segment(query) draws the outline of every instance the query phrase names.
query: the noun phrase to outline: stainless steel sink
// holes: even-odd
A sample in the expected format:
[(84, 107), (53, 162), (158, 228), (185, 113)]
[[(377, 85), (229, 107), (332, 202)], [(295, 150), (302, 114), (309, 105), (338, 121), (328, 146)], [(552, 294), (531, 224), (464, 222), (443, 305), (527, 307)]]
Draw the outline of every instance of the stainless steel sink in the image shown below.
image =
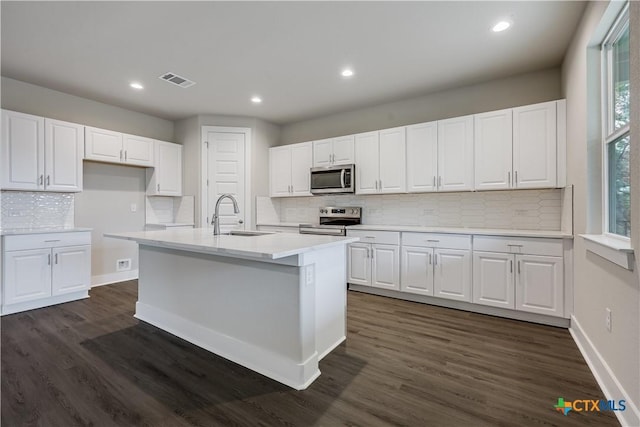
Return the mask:
[(262, 235), (275, 234), (272, 232), (256, 231), (240, 230), (233, 230), (227, 233), (228, 235), (237, 236), (260, 236)]

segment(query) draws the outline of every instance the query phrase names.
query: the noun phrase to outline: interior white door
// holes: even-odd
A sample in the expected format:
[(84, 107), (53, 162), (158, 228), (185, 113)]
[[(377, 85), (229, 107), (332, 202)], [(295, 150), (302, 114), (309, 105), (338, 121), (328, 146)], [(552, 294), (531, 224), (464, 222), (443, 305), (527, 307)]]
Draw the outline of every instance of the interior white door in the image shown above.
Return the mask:
[(425, 295), (433, 295), (433, 249), (429, 248), (419, 247), (403, 246), (401, 252), (401, 258), (402, 266), (400, 284), (401, 291), (406, 292)]
[(437, 122), (431, 122), (414, 125), (407, 127), (407, 151), (406, 155), (407, 161), (407, 190), (410, 192), (430, 192), (437, 191), (436, 183), (438, 174), (437, 167), (438, 158), (437, 155)]
[(557, 316), (563, 316), (564, 311), (563, 284), (563, 257), (558, 257), (523, 255), (516, 255), (516, 309), (529, 312)]
[(405, 127), (398, 127), (396, 128), (381, 130), (379, 134), (379, 191), (385, 193), (398, 193), (406, 191), (406, 134)]
[(355, 135), (356, 186), (356, 194), (372, 194), (378, 192), (379, 164), (379, 133), (376, 131)]
[(375, 287), (394, 290), (399, 290), (400, 277), (399, 270), (399, 246), (391, 245), (375, 244), (371, 246), (371, 262), (372, 268), (371, 281), (371, 285)]
[(9, 304), (18, 303), (42, 298), (51, 296), (51, 249), (41, 249), (5, 252), (4, 261), (4, 287), (3, 304)]
[(221, 202), (219, 211), (220, 231), (224, 233), (234, 229), (244, 229), (247, 213), (245, 207), (245, 161), (246, 137), (244, 132), (228, 132), (208, 131), (206, 137), (208, 144), (207, 176), (208, 182), (207, 202), (208, 209), (207, 214), (209, 227), (214, 213), (217, 200), (222, 194), (230, 194), (236, 199), (240, 212), (235, 215), (232, 201), (227, 198)]
[(512, 128), (512, 109), (507, 109), (475, 115), (474, 124), (475, 190), (484, 190), (507, 189), (511, 187), (512, 179), (512, 143), (513, 139)]
[(45, 118), (45, 186), (48, 191), (76, 192), (82, 190), (83, 168), (82, 161), (84, 150), (84, 126)]
[(371, 285), (371, 275), (370, 248), (370, 244), (353, 243), (348, 246), (348, 283), (363, 285)]
[(511, 309), (515, 309), (514, 270), (514, 255), (510, 254), (489, 252), (485, 252), (473, 251), (473, 303), (499, 307)]

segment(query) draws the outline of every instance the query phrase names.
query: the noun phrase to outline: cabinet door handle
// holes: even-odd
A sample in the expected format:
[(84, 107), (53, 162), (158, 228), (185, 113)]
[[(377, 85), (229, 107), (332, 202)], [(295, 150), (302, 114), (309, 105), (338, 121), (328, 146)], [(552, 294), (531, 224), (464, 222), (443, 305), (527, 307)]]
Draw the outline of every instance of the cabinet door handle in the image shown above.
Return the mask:
[(510, 262), (510, 273), (513, 273), (513, 260), (508, 261)]
[(51, 254), (48, 254), (48, 265), (51, 265)]
[(56, 252), (55, 257), (55, 264), (58, 264), (58, 255)]
[(514, 186), (516, 186), (517, 188), (518, 182), (518, 173), (517, 171), (513, 172), (515, 173), (514, 182)]
[(378, 181), (380, 182), (380, 189), (381, 191), (383, 187), (382, 184), (382, 180)]
[(123, 151), (121, 148), (119, 155), (120, 153), (120, 161), (124, 160), (123, 159)]
[(371, 258), (373, 261), (374, 257), (374, 251), (371, 247)]
[(126, 163), (127, 160), (127, 150), (124, 151), (124, 157)]
[(441, 187), (441, 176), (438, 176), (438, 187)]
[(160, 185), (158, 182), (157, 187), (157, 191), (160, 191)]
[(522, 273), (521, 272), (521, 267), (520, 269), (521, 263), (519, 259), (517, 264), (518, 274)]
[(435, 189), (436, 185), (436, 176), (433, 176), (433, 186)]
[(371, 252), (370, 254), (371, 249), (370, 248), (366, 248), (367, 252), (367, 258), (371, 258)]
[(432, 263), (432, 255), (433, 254), (429, 253), (429, 265), (433, 264)]
[(46, 184), (48, 187), (50, 184), (50, 175), (47, 175)]
[(39, 180), (39, 185), (43, 185), (43, 183), (44, 175), (40, 175)]
[(438, 258), (436, 253), (434, 256), (434, 266), (437, 266), (438, 262)]
[(511, 173), (512, 172), (508, 171), (508, 185), (511, 186)]

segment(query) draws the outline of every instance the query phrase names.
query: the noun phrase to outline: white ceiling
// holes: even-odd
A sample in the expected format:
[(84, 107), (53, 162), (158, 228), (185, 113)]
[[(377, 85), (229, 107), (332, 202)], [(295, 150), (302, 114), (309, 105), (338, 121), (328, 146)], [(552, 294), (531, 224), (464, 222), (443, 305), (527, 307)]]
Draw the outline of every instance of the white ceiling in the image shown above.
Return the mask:
[[(458, 2), (34, 2), (1, 2), (1, 72), (4, 76), (172, 120), (202, 114), (250, 115), (280, 124), (399, 99), (560, 65), (586, 3), (570, 1)], [(186, 90), (162, 81), (157, 77), (170, 70), (198, 83)], [(492, 33), (489, 28), (503, 16), (515, 22), (512, 28), (502, 33)], [(338, 74), (344, 66), (352, 66), (356, 75), (347, 81)], [(146, 89), (136, 92), (128, 86), (131, 81), (140, 81)], [(258, 93), (265, 101), (255, 106), (248, 99)]]

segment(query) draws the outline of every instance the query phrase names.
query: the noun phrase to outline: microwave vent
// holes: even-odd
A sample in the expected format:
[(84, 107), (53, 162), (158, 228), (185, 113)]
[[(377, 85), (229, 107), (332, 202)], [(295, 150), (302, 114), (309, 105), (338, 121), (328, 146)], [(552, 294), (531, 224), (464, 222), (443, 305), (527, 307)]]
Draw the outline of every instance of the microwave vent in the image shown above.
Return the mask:
[(169, 72), (159, 76), (160, 79), (176, 85), (183, 88), (187, 88), (194, 85), (195, 82), (171, 72)]

